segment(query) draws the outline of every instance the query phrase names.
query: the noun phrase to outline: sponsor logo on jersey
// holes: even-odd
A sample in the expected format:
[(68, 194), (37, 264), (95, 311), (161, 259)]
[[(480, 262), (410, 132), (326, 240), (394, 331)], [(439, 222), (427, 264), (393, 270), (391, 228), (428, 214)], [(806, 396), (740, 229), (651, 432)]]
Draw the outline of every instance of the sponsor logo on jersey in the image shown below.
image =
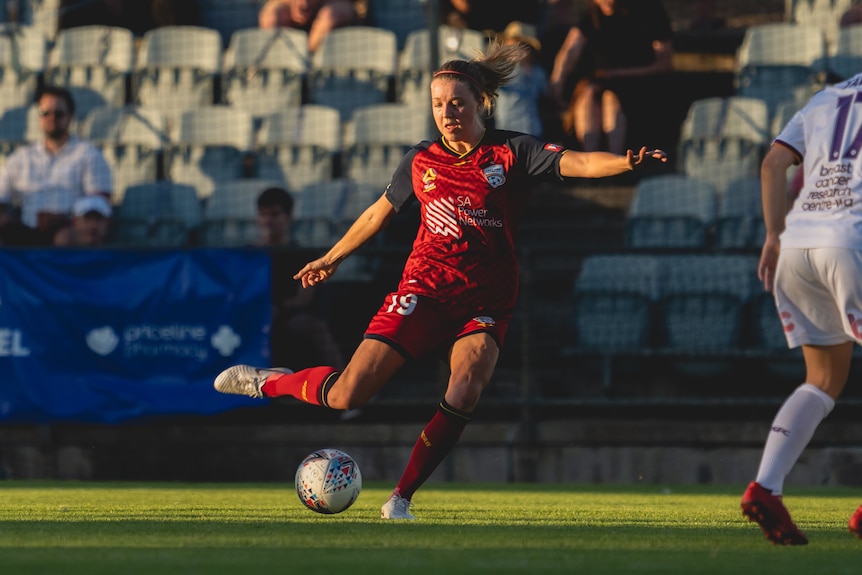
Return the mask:
[(452, 198), (438, 198), (425, 205), (425, 215), (424, 222), (427, 229), (433, 233), (444, 236), (450, 236), (456, 239), (461, 238), (461, 230), (458, 224), (458, 217), (455, 204)]
[(553, 143), (546, 143), (544, 147), (545, 150), (553, 152), (559, 152), (563, 150), (563, 148), (561, 145)]
[(476, 323), (478, 327), (485, 328), (494, 326), (496, 323), (494, 319), (488, 316), (479, 316), (472, 319), (472, 321)]
[(483, 169), (483, 174), (490, 185), (495, 188), (498, 188), (506, 182), (505, 174), (503, 165), (499, 164), (494, 164)]

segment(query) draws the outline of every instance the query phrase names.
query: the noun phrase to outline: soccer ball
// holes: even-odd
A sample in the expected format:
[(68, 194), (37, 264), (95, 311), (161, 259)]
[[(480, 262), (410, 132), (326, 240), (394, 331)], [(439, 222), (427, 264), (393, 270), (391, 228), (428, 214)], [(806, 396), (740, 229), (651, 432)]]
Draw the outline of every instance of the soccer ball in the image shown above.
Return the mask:
[(300, 500), (309, 510), (324, 514), (335, 514), (344, 511), (354, 503), (360, 494), (362, 483), (359, 467), (351, 456), (340, 450), (328, 448), (316, 451), (307, 456), (299, 465), (295, 478), (296, 491)]

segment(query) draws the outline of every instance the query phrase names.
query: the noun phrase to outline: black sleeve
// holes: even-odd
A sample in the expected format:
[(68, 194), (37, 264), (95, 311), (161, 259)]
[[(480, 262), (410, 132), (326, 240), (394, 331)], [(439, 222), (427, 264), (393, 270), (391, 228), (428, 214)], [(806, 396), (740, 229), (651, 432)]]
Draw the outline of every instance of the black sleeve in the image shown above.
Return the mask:
[(386, 188), (385, 195), (397, 212), (408, 206), (415, 200), (415, 196), (412, 183), (412, 165), (415, 157), (423, 143), (413, 147), (405, 154), (392, 176), (390, 183)]
[(531, 135), (512, 132), (508, 133), (508, 143), (525, 172), (530, 176), (544, 181), (563, 180), (560, 171), (560, 160), (565, 149), (562, 145), (542, 141)]

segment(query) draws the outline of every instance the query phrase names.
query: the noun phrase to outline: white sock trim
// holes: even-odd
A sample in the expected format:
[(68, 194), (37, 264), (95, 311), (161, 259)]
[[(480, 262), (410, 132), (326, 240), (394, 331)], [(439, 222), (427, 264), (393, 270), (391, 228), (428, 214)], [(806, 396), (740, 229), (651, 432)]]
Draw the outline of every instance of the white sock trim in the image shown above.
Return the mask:
[(836, 403), (828, 394), (818, 387), (809, 383), (803, 383), (796, 389), (798, 390), (810, 393), (816, 396), (822, 403), (824, 408), (824, 412), (823, 416), (824, 418), (830, 414)]

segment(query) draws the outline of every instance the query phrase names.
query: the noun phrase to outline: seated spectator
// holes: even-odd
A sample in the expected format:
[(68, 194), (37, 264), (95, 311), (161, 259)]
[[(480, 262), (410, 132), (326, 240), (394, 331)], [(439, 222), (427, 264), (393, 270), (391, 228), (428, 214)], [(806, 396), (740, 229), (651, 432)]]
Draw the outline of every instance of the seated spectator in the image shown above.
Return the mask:
[(501, 33), (510, 22), (517, 21), (535, 25), (539, 23), (542, 7), (542, 0), (520, 0), (516, 2), (501, 2), (497, 0), (444, 0), (440, 2), (441, 19), (442, 23), (459, 28), (465, 28), (490, 33)]
[(839, 22), (839, 27), (847, 27), (862, 24), (862, 4), (856, 4), (845, 11), (841, 16)]
[(632, 120), (643, 120), (636, 114), (650, 114), (655, 101), (660, 99), (659, 84), (661, 75), (672, 70), (672, 30), (669, 17), (660, 0), (589, 0), (576, 26), (571, 28), (555, 58), (550, 78), (550, 90), (563, 112), (563, 127), (567, 133), (574, 134), (583, 151), (604, 150), (619, 154), (624, 153)]
[(289, 27), (305, 30), (308, 34), (308, 48), (311, 53), (319, 48), (327, 34), (333, 29), (358, 23), (360, 16), (355, 2), (348, 0), (266, 0), (259, 13), (259, 27), (264, 28)]
[(112, 191), (112, 176), (108, 165), (101, 153), (95, 146), (81, 140), (70, 132), (75, 110), (74, 100), (69, 92), (63, 88), (49, 86), (41, 89), (36, 96), (42, 141), (16, 149), (8, 159), (0, 174), (0, 203), (8, 205), (20, 204), (20, 221), (26, 226), (38, 231), (42, 239), (39, 243), (50, 245), (57, 228), (66, 224), (76, 200), (83, 196), (97, 194), (109, 199)]
[(263, 247), (271, 248), (271, 292), (272, 300), (271, 357), (272, 365), (289, 366), (294, 369), (319, 365), (322, 360), (343, 368), (344, 362), (338, 345), (325, 322), (313, 312), (316, 291), (312, 289), (301, 289), (300, 283), (293, 279), (293, 275), (306, 264), (309, 254), (292, 242), (290, 230), (293, 219), (294, 200), (286, 190), (279, 188), (267, 188), (257, 198), (257, 218), (260, 235), (258, 244)]
[(79, 198), (75, 203), (72, 210), (72, 217), (68, 225), (60, 228), (54, 235), (54, 245), (60, 247), (100, 247), (105, 245), (111, 226), (112, 208), (110, 202), (102, 195), (90, 195)]
[(515, 20), (496, 38), (501, 42), (507, 44), (518, 43), (526, 45), (531, 53), (519, 63), (516, 76), (512, 82), (500, 88), (494, 118), (495, 128), (531, 134), (538, 137), (543, 137), (543, 125), (540, 110), (547, 107), (541, 105), (547, 91), (548, 79), (544, 69), (536, 61), (542, 45), (536, 37), (535, 27)]

